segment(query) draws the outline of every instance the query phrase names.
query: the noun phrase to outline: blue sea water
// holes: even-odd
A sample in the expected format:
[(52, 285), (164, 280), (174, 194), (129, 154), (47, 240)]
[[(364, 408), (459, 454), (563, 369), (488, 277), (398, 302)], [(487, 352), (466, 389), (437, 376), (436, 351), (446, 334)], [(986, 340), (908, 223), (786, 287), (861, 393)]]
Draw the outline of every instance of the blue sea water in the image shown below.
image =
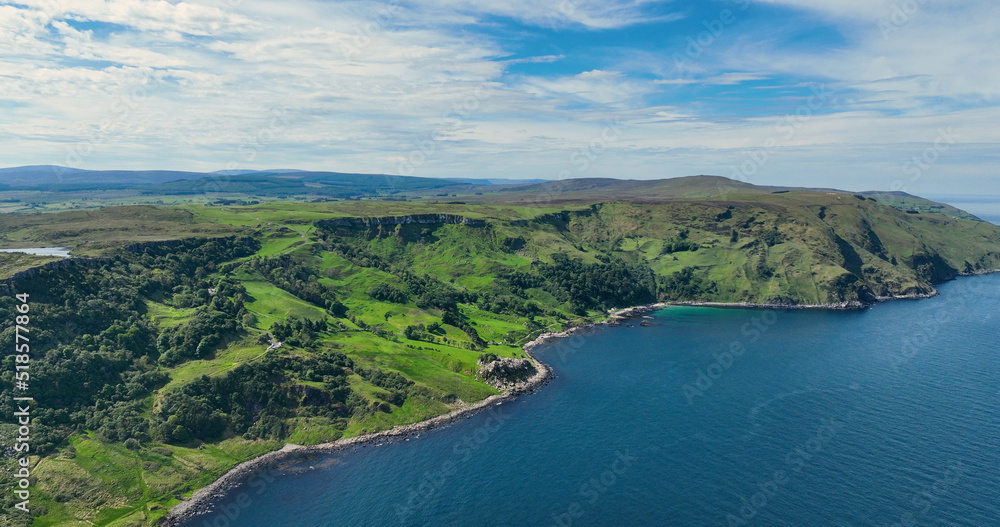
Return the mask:
[(980, 214), (979, 217), (984, 220), (995, 224), (1000, 225), (1000, 214)]
[(300, 459), (287, 472), (259, 474), (191, 525), (240, 526), (729, 526), (1000, 526), (1000, 275), (961, 279), (941, 286), (942, 295), (929, 300), (888, 302), (863, 311), (769, 311), (674, 307), (657, 312), (652, 319), (658, 326), (600, 328), (538, 349), (538, 355), (553, 366), (558, 376), (539, 392), (407, 442)]

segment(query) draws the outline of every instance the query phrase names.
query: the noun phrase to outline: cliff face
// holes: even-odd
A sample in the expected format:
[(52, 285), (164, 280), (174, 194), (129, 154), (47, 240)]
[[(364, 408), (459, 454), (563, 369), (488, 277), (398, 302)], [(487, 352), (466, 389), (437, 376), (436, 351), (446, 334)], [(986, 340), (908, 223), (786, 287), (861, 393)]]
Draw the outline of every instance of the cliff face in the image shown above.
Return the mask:
[(382, 225), (418, 224), (458, 224), (470, 226), (486, 226), (485, 220), (468, 218), (463, 216), (451, 214), (415, 214), (413, 215), (377, 217), (349, 218), (341, 218), (317, 222), (321, 225), (346, 228), (369, 228)]
[[(410, 264), (415, 272), (493, 295), (512, 291), (531, 301), (555, 304), (602, 289), (621, 264), (654, 274), (657, 300), (760, 304), (856, 306), (896, 297), (916, 298), (935, 294), (935, 285), (961, 274), (975, 274), (1000, 268), (1000, 228), (989, 224), (931, 213), (913, 214), (852, 194), (810, 191), (790, 191), (716, 200), (703, 198), (665, 202), (607, 202), (525, 218), (490, 216), (491, 208), (484, 208), (489, 233), (463, 228), (435, 229), (443, 224), (484, 225), (484, 220), (472, 220), (458, 214), (418, 214), (403, 216), (339, 218), (320, 222), (319, 226), (367, 251)], [(562, 254), (578, 265), (555, 278), (541, 275)], [(544, 301), (542, 290), (557, 296)], [(592, 270), (585, 278), (581, 270)]]
[(97, 267), (111, 261), (109, 258), (66, 258), (59, 260), (53, 261), (39, 266), (30, 268), (15, 274), (0, 284), (0, 294), (9, 294), (13, 286), (20, 281), (35, 277), (43, 270), (59, 270), (79, 266), (91, 268)]
[[(94, 268), (112, 261), (111, 258), (100, 258), (70, 257), (50, 262), (23, 270), (12, 275), (8, 278), (0, 281), (0, 294), (6, 294), (11, 291), (11, 287), (19, 281), (35, 277), (41, 270), (59, 270), (79, 266)], [(137, 253), (146, 249), (167, 248), (177, 248), (189, 243), (193, 240), (204, 240), (208, 241), (223, 240), (232, 240), (236, 237), (200, 238), (179, 239), (141, 242), (131, 244), (124, 247), (125, 251)]]
[(125, 247), (125, 250), (131, 252), (140, 252), (146, 248), (161, 247), (176, 247), (181, 246), (184, 242), (184, 240), (178, 239), (176, 240), (152, 241), (135, 243)]
[[(982, 273), (1000, 268), (1000, 228), (991, 224), (932, 213), (920, 214), (902, 211), (859, 196), (835, 192), (795, 191), (716, 201), (701, 199), (661, 203), (610, 203), (599, 205), (597, 214), (570, 214), (565, 231), (556, 233), (582, 250), (570, 257), (586, 259), (591, 248), (634, 262), (646, 263), (655, 271), (662, 300), (767, 304), (772, 305), (869, 304), (882, 299), (899, 297), (916, 298), (935, 294), (934, 286), (959, 275)], [(517, 233), (530, 240), (530, 234)]]

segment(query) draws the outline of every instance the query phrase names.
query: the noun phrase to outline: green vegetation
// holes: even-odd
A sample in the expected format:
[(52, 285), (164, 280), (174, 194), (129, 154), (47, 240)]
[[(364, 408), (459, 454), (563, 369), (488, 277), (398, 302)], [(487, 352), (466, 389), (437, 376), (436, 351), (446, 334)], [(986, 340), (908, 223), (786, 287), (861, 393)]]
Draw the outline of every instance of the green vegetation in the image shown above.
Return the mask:
[[(956, 274), (1000, 268), (1000, 228), (929, 204), (919, 211), (882, 204), (884, 197), (789, 189), (781, 191), (703, 177), (653, 182), (570, 181), (497, 190), (481, 187), (446, 204), (432, 201), (439, 188), (426, 182), (399, 182), (398, 190), (428, 193), (420, 201), (259, 202), (248, 194), (204, 205), (110, 207), (98, 210), (0, 216), (0, 244), (69, 245), (78, 254), (102, 257), (36, 269), (10, 284), (11, 292), (30, 292), (33, 341), (32, 394), (38, 403), (33, 423), (35, 525), (153, 525), (176, 502), (239, 462), (287, 443), (315, 444), (419, 421), (497, 393), (476, 377), (478, 362), (524, 356), (519, 346), (536, 334), (602, 318), (609, 309), (666, 300), (805, 304), (871, 302), (880, 297), (925, 293)], [(3, 255), (6, 276), (55, 259)], [(11, 416), (12, 356), (3, 363), (0, 410)], [(178, 193), (198, 180), (167, 184)], [(0, 302), (11, 313), (14, 297), (7, 293)], [(0, 425), (0, 436), (15, 433), (8, 425)], [(10, 343), (14, 329), (8, 325), (2, 331)]]
[(901, 192), (866, 192), (864, 195), (879, 202), (909, 213), (932, 213), (941, 214), (949, 217), (975, 221), (980, 219), (969, 213), (950, 205), (935, 202)]
[(59, 260), (62, 258), (47, 256), (39, 256), (20, 253), (0, 253), (0, 276), (5, 277), (10, 277), (20, 272), (52, 262)]

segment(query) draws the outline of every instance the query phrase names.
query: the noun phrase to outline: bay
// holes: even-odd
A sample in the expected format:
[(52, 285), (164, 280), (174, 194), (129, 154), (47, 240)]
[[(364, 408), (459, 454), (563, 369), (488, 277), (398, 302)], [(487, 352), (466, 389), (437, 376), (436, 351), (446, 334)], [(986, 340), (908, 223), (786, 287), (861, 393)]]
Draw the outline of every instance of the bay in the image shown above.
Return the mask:
[(862, 311), (774, 311), (673, 307), (655, 313), (649, 321), (660, 325), (599, 328), (537, 349), (538, 357), (552, 365), (558, 377), (537, 393), (406, 442), (301, 458), (280, 473), (260, 475), (219, 502), (213, 513), (192, 519), (187, 525), (246, 526), (308, 525), (313, 526), (428, 525), (438, 526), (763, 525), (863, 526), (936, 525), (1000, 526), (1000, 318), (1000, 275), (960, 279), (941, 286), (942, 295), (928, 300), (888, 302)]

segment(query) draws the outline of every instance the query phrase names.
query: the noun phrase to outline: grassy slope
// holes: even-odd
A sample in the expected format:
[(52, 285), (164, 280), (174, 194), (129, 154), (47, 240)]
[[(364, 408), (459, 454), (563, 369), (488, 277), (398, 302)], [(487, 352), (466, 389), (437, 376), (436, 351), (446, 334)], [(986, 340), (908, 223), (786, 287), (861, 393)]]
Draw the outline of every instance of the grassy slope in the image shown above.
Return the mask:
[(72, 247), (75, 256), (88, 256), (99, 254), (105, 249), (128, 243), (165, 240), (196, 236), (225, 236), (242, 231), (241, 226), (197, 221), (191, 212), (177, 208), (159, 208), (151, 206), (130, 206), (82, 211), (73, 211), (45, 214), (14, 214), (0, 215), (0, 243), (5, 247), (21, 247), (35, 245)]
[[(394, 202), (266, 203), (249, 207), (142, 207), (2, 218), (0, 232), (8, 241), (76, 245), (80, 238), (98, 233), (119, 244), (133, 240), (255, 232), (262, 240), (261, 256), (288, 254), (322, 272), (322, 281), (334, 289), (356, 318), (398, 334), (398, 342), (374, 336), (343, 320), (349, 331), (322, 336), (322, 344), (345, 352), (359, 363), (401, 373), (422, 387), (421, 395), (409, 398), (403, 406), (342, 425), (319, 418), (296, 418), (288, 442), (312, 444), (418, 421), (453, 408), (450, 395), (468, 404), (496, 392), (473, 378), (477, 352), (463, 348), (469, 337), (450, 325), (433, 343), (409, 341), (400, 336), (405, 326), (440, 320), (440, 311), (374, 301), (365, 292), (377, 282), (399, 280), (377, 269), (360, 267), (335, 254), (315, 251), (313, 222), (338, 217), (367, 217), (441, 212), (488, 220), (489, 228), (454, 225), (404, 225), (357, 232), (370, 251), (457, 286), (476, 291), (491, 291), (498, 270), (530, 269), (533, 261), (549, 261), (556, 251), (593, 263), (600, 253), (646, 263), (663, 279), (689, 266), (716, 287), (701, 300), (765, 302), (783, 297), (807, 304), (843, 300), (841, 292), (831, 285), (836, 278), (852, 274), (878, 294), (925, 292), (947, 267), (961, 271), (1000, 267), (1000, 227), (934, 213), (912, 214), (849, 194), (799, 190), (779, 193), (743, 185), (725, 185), (711, 178), (644, 186), (630, 183), (625, 194), (644, 198), (608, 203), (594, 195), (606, 195), (607, 185), (598, 181), (534, 196), (525, 193), (470, 196), (466, 203)], [(49, 510), (37, 525), (138, 525), (151, 523), (176, 502), (175, 494), (188, 495), (237, 462), (277, 447), (279, 443), (230, 439), (202, 450), (149, 444), (136, 453), (82, 434), (71, 439), (72, 448), (40, 462), (38, 505)], [(253, 299), (247, 306), (257, 315), (256, 329), (206, 360), (188, 362), (170, 370), (171, 381), (163, 390), (172, 390), (201, 375), (219, 375), (264, 353), (264, 347), (254, 342), (260, 333), (287, 316), (326, 317), (324, 311), (270, 284), (243, 267), (234, 272)], [(460, 308), (486, 341), (523, 342), (529, 335), (525, 319), (485, 312), (470, 304)], [(531, 289), (527, 294), (548, 310), (535, 320), (542, 326), (557, 329), (573, 323), (566, 309), (543, 290)], [(191, 313), (148, 299), (148, 315), (162, 327), (183, 322)], [(663, 247), (683, 232), (701, 248), (665, 255)], [(381, 390), (353, 374), (352, 387), (371, 401), (378, 400)], [(521, 236), (527, 245), (513, 253), (502, 250), (501, 239)], [(518, 347), (497, 345), (488, 350), (508, 357), (521, 354)], [(782, 242), (769, 246), (761, 237), (777, 228)], [(921, 268), (921, 255), (938, 256), (936, 266)], [(305, 353), (287, 346), (278, 353)], [(772, 269), (770, 276), (761, 275), (760, 268)]]
[(947, 204), (939, 203), (905, 193), (901, 192), (865, 192), (864, 195), (871, 197), (882, 203), (904, 211), (914, 211), (922, 213), (938, 213), (950, 217), (959, 219), (978, 220), (979, 218), (967, 212)]
[[(230, 439), (202, 450), (165, 445), (149, 445), (134, 453), (119, 445), (105, 444), (88, 435), (75, 436), (59, 455), (43, 459), (36, 468), (40, 484), (32, 504), (47, 512), (36, 525), (138, 525), (152, 523), (177, 502), (176, 495), (189, 495), (237, 463), (279, 446), (273, 442)], [(289, 442), (312, 444), (387, 429), (396, 425), (416, 422), (448, 411), (455, 406), (441, 401), (447, 394), (467, 403), (480, 400), (497, 391), (473, 379), (473, 372), (479, 352), (441, 343), (389, 341), (355, 328), (351, 331), (324, 336), (323, 343), (346, 352), (359, 363), (401, 373), (426, 389), (389, 413), (380, 413), (347, 423), (346, 428), (323, 418), (299, 418), (292, 420)], [(308, 250), (310, 226), (301, 222), (329, 218), (326, 212), (301, 210), (285, 223), (274, 225), (284, 215), (279, 211), (255, 210), (249, 213), (270, 221), (258, 223), (264, 242), (258, 255), (271, 256), (287, 253), (329, 271), (327, 280), (335, 283), (354, 313), (371, 324), (391, 320), (389, 327), (398, 333), (408, 324), (435, 321), (437, 314), (424, 312), (412, 305), (402, 306), (371, 301), (363, 291), (387, 276), (376, 270), (358, 268), (331, 253), (315, 256)], [(274, 322), (292, 316), (323, 318), (326, 312), (264, 281), (260, 276), (241, 268), (233, 274), (245, 285), (251, 301), (246, 306), (257, 315), (259, 332), (232, 342), (208, 360), (191, 361), (169, 370), (172, 379), (159, 393), (175, 389), (202, 375), (219, 375), (263, 355), (265, 346), (254, 343), (257, 336)], [(162, 328), (185, 322), (194, 310), (180, 309), (147, 298), (147, 315)], [(354, 374), (351, 385), (371, 401), (377, 401), (382, 391)], [(203, 215), (237, 225), (248, 224), (248, 216), (209, 209)], [(495, 315), (488, 315), (490, 326), (502, 332), (518, 326)], [(444, 336), (456, 344), (469, 341), (466, 334), (450, 326)], [(496, 347), (490, 350), (506, 357), (519, 352), (516, 347)], [(280, 353), (303, 353), (286, 345)], [(173, 453), (168, 457), (155, 452), (164, 447)], [(58, 225), (58, 215), (52, 215), (48, 225)], [(190, 218), (186, 211), (178, 218)]]
[[(855, 276), (879, 296), (928, 292), (932, 283), (948, 278), (950, 273), (945, 267), (960, 271), (1000, 268), (1000, 229), (985, 223), (950, 218), (937, 214), (909, 214), (846, 194), (800, 191), (755, 198), (756, 204), (736, 201), (741, 196), (730, 196), (736, 206), (732, 219), (719, 222), (690, 220), (686, 222), (712, 231), (716, 237), (704, 235), (713, 247), (707, 251), (708, 260), (730, 262), (709, 268), (709, 273), (721, 284), (731, 285), (729, 294), (720, 293), (718, 300), (768, 301), (770, 295), (790, 297), (799, 302), (827, 302), (839, 299), (830, 288), (831, 280), (848, 274)], [(771, 248), (762, 243), (740, 250), (760, 237), (755, 232), (777, 227), (785, 240)], [(753, 276), (750, 268), (754, 259), (763, 260), (777, 272), (768, 280)], [(941, 265), (932, 271), (916, 269), (921, 255), (941, 255)], [(740, 239), (735, 243), (728, 243), (720, 226), (740, 230)], [(709, 215), (715, 208), (710, 204), (690, 203), (691, 212)], [(740, 223), (752, 217), (756, 228), (744, 229)]]
[(61, 260), (61, 257), (41, 256), (18, 253), (0, 253), (0, 277), (8, 277), (30, 268), (37, 267), (53, 261)]

